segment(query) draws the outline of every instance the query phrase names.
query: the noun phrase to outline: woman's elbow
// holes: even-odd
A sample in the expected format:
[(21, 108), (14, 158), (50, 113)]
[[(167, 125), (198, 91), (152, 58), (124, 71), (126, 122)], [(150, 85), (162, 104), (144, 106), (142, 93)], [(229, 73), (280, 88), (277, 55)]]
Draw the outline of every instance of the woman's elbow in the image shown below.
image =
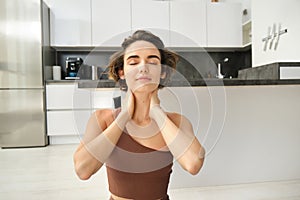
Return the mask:
[(82, 180), (88, 180), (91, 176), (91, 174), (86, 172), (86, 171), (81, 168), (77, 166), (75, 166), (75, 171), (78, 178)]
[(199, 160), (198, 162), (196, 162), (189, 164), (190, 165), (186, 167), (186, 172), (187, 170), (190, 174), (194, 175), (197, 175), (200, 171), (203, 165), (203, 163), (204, 159)]
[(82, 180), (88, 180), (90, 177), (90, 175), (85, 172), (86, 171), (82, 169), (79, 165), (74, 163), (74, 166), (75, 172), (78, 178)]
[(86, 173), (80, 173), (76, 172), (77, 175), (80, 180), (87, 180), (92, 176)]
[(84, 166), (83, 166), (82, 162), (81, 162), (76, 159), (76, 155), (75, 157), (74, 155), (73, 160), (75, 172), (79, 179), (83, 180), (87, 180), (91, 177), (91, 173), (88, 173)]

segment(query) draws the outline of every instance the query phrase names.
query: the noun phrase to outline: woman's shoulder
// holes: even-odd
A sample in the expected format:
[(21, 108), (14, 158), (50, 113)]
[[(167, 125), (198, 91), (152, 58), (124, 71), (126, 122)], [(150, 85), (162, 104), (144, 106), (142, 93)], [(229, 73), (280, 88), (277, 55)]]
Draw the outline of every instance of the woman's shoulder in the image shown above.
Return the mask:
[(98, 124), (100, 124), (103, 126), (104, 123), (106, 127), (110, 125), (114, 120), (120, 111), (120, 109), (99, 109), (97, 110), (93, 113), (95, 116), (97, 120)]
[(180, 127), (181, 126), (184, 124), (190, 124), (190, 122), (188, 118), (187, 118), (183, 115), (179, 113), (173, 112), (166, 112), (167, 115), (170, 120), (176, 125)]
[(173, 119), (178, 119), (182, 117), (183, 115), (180, 114), (175, 112), (166, 112), (167, 116), (172, 120)]
[(102, 117), (111, 115), (114, 110), (115, 109), (99, 109), (95, 111), (94, 110), (94, 114), (97, 116), (101, 116)]
[(169, 118), (176, 119), (187, 119), (185, 116), (179, 113), (175, 112), (166, 112), (166, 113)]

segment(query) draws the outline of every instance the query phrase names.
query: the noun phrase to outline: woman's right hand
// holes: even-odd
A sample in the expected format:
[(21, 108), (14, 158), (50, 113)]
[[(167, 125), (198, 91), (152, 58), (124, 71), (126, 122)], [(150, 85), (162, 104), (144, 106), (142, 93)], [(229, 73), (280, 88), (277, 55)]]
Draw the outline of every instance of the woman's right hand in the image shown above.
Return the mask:
[(125, 127), (128, 121), (132, 119), (134, 112), (134, 97), (131, 91), (129, 89), (128, 92), (126, 94), (125, 98), (122, 102), (121, 112), (118, 115), (116, 119), (116, 123), (118, 124), (119, 128), (123, 130)]
[(120, 112), (127, 112), (129, 116), (129, 120), (130, 119), (133, 117), (134, 111), (135, 110), (134, 107), (135, 101), (134, 96), (131, 90), (129, 88), (126, 94), (126, 96), (124, 100), (124, 104), (122, 108), (122, 111)]

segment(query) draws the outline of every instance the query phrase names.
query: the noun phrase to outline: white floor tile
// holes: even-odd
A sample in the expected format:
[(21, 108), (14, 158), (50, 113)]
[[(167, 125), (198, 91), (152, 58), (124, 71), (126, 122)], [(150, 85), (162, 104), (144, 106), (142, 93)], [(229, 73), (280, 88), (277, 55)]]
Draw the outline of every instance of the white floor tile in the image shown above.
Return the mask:
[[(27, 199), (34, 200), (63, 200), (67, 199), (78, 200), (90, 199), (107, 200), (109, 197), (108, 187), (105, 168), (102, 169), (88, 181), (82, 181), (77, 178), (73, 168), (72, 157), (77, 145), (53, 145), (48, 147), (40, 148), (4, 149), (0, 149), (0, 199), (11, 200)], [(300, 200), (300, 180), (292, 180), (288, 181), (232, 185), (193, 188), (171, 189), (169, 192), (171, 200), (221, 200), (225, 199), (236, 200)]]

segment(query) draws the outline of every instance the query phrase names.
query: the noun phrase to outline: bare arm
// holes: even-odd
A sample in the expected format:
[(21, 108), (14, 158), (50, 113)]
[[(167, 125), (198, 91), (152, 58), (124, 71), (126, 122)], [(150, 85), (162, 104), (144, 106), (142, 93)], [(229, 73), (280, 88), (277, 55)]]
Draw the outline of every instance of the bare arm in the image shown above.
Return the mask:
[(95, 112), (89, 119), (84, 137), (74, 154), (73, 158), (74, 162), (75, 170), (79, 178), (83, 180), (87, 180), (102, 167), (103, 163), (107, 160), (111, 153), (114, 149), (121, 135), (126, 124), (131, 117), (133, 110), (131, 109), (130, 113), (126, 108), (121, 112), (115, 120), (114, 119), (111, 110), (106, 109)]
[(193, 130), (192, 126), (188, 119), (183, 116), (179, 114), (171, 114), (167, 115), (159, 106), (159, 102), (158, 97), (153, 97), (157, 99), (153, 99), (154, 102), (151, 107), (150, 115), (156, 122), (160, 128), (163, 137), (169, 149), (175, 158), (182, 167), (184, 169), (193, 175), (197, 174), (200, 170), (203, 164), (205, 155), (205, 151), (203, 147), (195, 136)]

